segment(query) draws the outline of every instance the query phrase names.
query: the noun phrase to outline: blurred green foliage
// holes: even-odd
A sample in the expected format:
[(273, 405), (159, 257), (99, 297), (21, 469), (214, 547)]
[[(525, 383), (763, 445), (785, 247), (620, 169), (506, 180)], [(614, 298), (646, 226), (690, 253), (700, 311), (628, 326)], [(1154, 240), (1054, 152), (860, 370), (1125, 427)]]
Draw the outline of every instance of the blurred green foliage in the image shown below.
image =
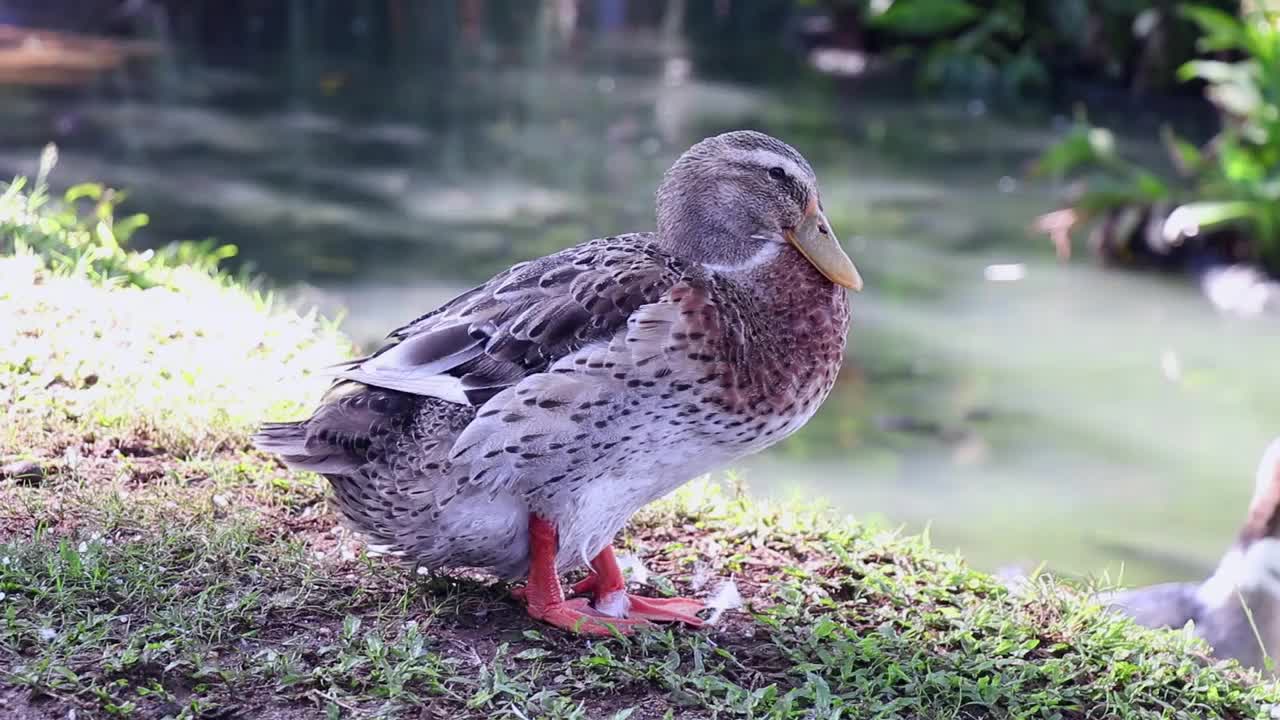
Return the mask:
[[(1076, 74), (1107, 79), (1143, 89), (1167, 88), (1176, 84), (1175, 69), (1195, 55), (1196, 28), (1177, 13), (1175, 2), (1140, 0), (894, 0), (828, 0), (822, 4), (837, 12), (857, 12), (869, 32), (886, 35), (896, 54), (919, 61), (918, 80), (926, 90), (945, 89), (1020, 97), (1050, 90), (1055, 78)], [(1240, 4), (1232, 0), (1211, 0), (1213, 7), (1234, 13)]]
[(1198, 47), (1205, 53), (1221, 53), (1236, 59), (1193, 60), (1183, 65), (1178, 72), (1182, 80), (1204, 82), (1206, 96), (1223, 116), (1223, 129), (1201, 149), (1165, 127), (1162, 134), (1171, 162), (1180, 177), (1178, 182), (1167, 182), (1151, 171), (1120, 156), (1110, 131), (1092, 126), (1081, 116), (1070, 133), (1040, 158), (1037, 171), (1057, 177), (1090, 172), (1090, 182), (1073, 207), (1084, 221), (1127, 206), (1164, 203), (1172, 207), (1164, 226), (1165, 239), (1173, 242), (1209, 229), (1230, 226), (1246, 231), (1260, 260), (1272, 268), (1280, 268), (1280, 34), (1277, 13), (1257, 11), (1240, 18), (1208, 6), (1185, 6), (1181, 13), (1203, 31)]
[(1038, 12), (1018, 0), (999, 0), (989, 3), (969, 2), (965, 0), (895, 0), (881, 13), (871, 12), (870, 26), (915, 39), (926, 39), (923, 45), (901, 45), (903, 54), (919, 55), (919, 81), (927, 90), (942, 87), (1016, 95), (1045, 89), (1049, 83), (1048, 69), (1036, 53), (1057, 39), (1058, 27), (1038, 22)]
[(40, 257), (46, 267), (56, 273), (86, 277), (99, 284), (116, 284), (145, 288), (171, 284), (174, 271), (182, 267), (217, 275), (221, 263), (237, 253), (236, 247), (208, 241), (171, 243), (157, 250), (132, 251), (128, 246), (133, 235), (148, 223), (148, 216), (140, 213), (117, 218), (117, 209), (126, 195), (97, 183), (85, 183), (70, 187), (58, 201), (49, 196), (46, 178), (56, 163), (57, 153), (52, 144), (44, 150), (35, 184), (28, 190), (28, 179), (19, 177), (0, 188), (0, 255), (32, 254)]

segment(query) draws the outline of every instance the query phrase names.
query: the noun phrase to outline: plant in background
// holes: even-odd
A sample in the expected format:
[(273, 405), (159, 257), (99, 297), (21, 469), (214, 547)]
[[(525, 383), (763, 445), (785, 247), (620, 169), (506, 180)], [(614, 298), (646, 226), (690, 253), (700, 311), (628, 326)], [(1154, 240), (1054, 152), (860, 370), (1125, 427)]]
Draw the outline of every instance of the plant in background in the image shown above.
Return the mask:
[(1223, 130), (1201, 149), (1166, 128), (1161, 133), (1179, 177), (1176, 183), (1166, 182), (1154, 173), (1119, 156), (1109, 131), (1091, 126), (1081, 117), (1067, 137), (1042, 155), (1036, 171), (1061, 178), (1087, 170), (1092, 176), (1068, 209), (1042, 217), (1038, 227), (1052, 234), (1061, 251), (1072, 227), (1101, 219), (1094, 231), (1094, 245), (1106, 257), (1148, 255), (1172, 259), (1189, 240), (1193, 249), (1214, 254), (1217, 261), (1255, 259), (1273, 271), (1280, 271), (1280, 29), (1277, 14), (1256, 9), (1239, 18), (1208, 6), (1185, 6), (1181, 12), (1202, 31), (1198, 46), (1202, 52), (1232, 54), (1236, 59), (1193, 60), (1180, 67), (1179, 78), (1205, 82), (1205, 95), (1218, 109), (1223, 119)]
[(214, 275), (223, 261), (235, 255), (237, 249), (230, 245), (216, 245), (211, 241), (173, 243), (157, 250), (133, 251), (127, 247), (135, 232), (147, 224), (148, 216), (139, 213), (118, 219), (116, 211), (126, 194), (93, 182), (72, 186), (57, 203), (49, 196), (46, 180), (57, 159), (56, 149), (50, 144), (42, 154), (37, 179), (28, 192), (26, 178), (16, 178), (0, 191), (0, 256), (10, 254), (32, 254), (41, 258), (46, 267), (57, 273), (87, 277), (98, 284), (122, 284), (144, 288), (170, 284), (174, 269), (189, 268)]
[(1020, 0), (996, 0), (984, 8), (977, 3), (964, 0), (891, 0), (870, 3), (870, 23), (872, 27), (896, 34), (915, 42), (926, 41), (919, 50), (913, 45), (904, 45), (900, 53), (910, 56), (919, 55), (919, 82), (927, 88), (950, 87), (988, 91), (997, 88), (1006, 93), (1016, 95), (1045, 89), (1049, 81), (1047, 67), (1036, 57), (1037, 41), (1033, 36), (1049, 30), (1029, 21), (1026, 4)]
[[(1135, 90), (1174, 84), (1174, 69), (1194, 54), (1194, 28), (1175, 14), (1172, 3), (1143, 0), (1059, 0), (1051, 3), (1026, 0), (860, 0), (868, 27), (899, 38), (899, 54), (919, 59), (919, 82), (930, 90), (945, 88), (1020, 97), (1048, 90), (1055, 77), (1081, 74), (1126, 82)], [(1237, 3), (1231, 0), (1217, 0), (1214, 5), (1234, 11)]]
[(1198, 179), (1197, 197), (1199, 201), (1178, 208), (1190, 222), (1206, 228), (1227, 224), (1242, 224), (1250, 230), (1261, 256), (1270, 260), (1272, 269), (1280, 270), (1280, 25), (1280, 15), (1261, 9), (1239, 19), (1208, 7), (1189, 6), (1184, 11), (1205, 32), (1199, 44), (1207, 52), (1236, 52), (1244, 57), (1233, 62), (1220, 60), (1197, 60), (1182, 66), (1182, 79), (1197, 79), (1206, 83), (1206, 94), (1219, 110), (1224, 120), (1224, 129), (1207, 147), (1208, 158), (1190, 148), (1186, 151), (1188, 168)]

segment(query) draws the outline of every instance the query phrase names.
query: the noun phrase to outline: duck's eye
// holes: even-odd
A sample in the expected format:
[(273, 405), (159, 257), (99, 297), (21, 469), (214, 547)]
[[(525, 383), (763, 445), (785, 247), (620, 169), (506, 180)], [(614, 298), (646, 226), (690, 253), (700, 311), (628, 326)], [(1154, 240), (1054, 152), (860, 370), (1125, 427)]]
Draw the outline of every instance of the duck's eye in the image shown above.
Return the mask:
[(779, 181), (787, 179), (787, 174), (783, 168), (774, 166), (767, 171), (771, 178)]

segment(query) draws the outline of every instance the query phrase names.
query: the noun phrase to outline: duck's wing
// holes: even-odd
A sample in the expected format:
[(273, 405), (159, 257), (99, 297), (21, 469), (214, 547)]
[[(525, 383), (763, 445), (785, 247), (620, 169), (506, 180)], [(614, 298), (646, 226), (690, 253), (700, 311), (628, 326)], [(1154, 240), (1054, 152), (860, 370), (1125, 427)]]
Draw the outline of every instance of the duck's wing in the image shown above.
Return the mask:
[(682, 263), (658, 249), (651, 234), (634, 234), (591, 241), (530, 262), (520, 264), (391, 333), (387, 344), (371, 355), (337, 366), (337, 376), (374, 386), (478, 406), (527, 377), (546, 371), (553, 363), (589, 345), (610, 339), (636, 310), (659, 299), (683, 274)]

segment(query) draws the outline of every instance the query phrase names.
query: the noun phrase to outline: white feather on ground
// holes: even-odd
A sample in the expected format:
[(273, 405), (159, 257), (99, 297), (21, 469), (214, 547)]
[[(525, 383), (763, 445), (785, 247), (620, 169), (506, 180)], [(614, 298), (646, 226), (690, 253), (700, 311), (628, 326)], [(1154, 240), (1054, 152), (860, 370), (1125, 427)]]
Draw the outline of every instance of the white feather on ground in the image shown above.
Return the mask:
[(701, 591), (709, 583), (712, 578), (711, 566), (705, 562), (697, 561), (694, 565), (692, 577), (690, 581), (691, 587), (694, 592)]
[(743, 599), (736, 583), (732, 578), (719, 585), (708, 600), (706, 605), (712, 612), (706, 622), (711, 625), (715, 625), (725, 612), (743, 607)]
[(616, 556), (617, 563), (622, 572), (624, 577), (628, 583), (640, 585), (644, 585), (648, 583), (650, 576), (650, 572), (638, 556), (628, 553)]

